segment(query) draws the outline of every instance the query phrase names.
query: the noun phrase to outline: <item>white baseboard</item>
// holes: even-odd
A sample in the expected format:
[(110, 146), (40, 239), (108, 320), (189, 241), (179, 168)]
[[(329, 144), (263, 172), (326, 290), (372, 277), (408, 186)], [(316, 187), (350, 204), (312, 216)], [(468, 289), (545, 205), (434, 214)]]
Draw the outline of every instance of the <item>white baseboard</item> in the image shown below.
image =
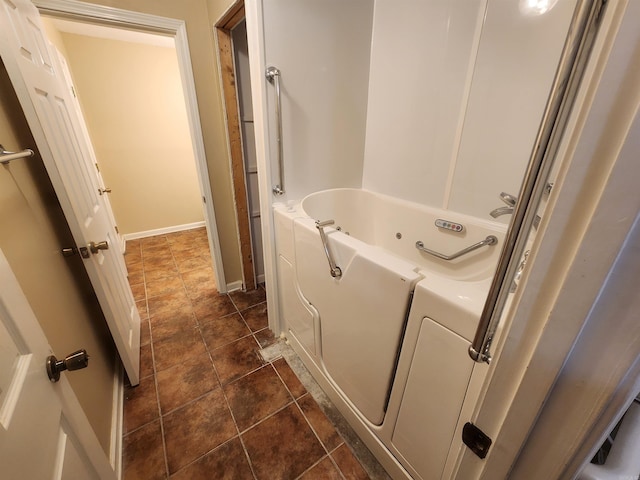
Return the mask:
[[(233, 291), (240, 290), (243, 288), (243, 282), (239, 280), (239, 281), (232, 282), (227, 284), (226, 287), (226, 292), (220, 292), (223, 293), (228, 293)], [(257, 283), (264, 283), (265, 279), (265, 275), (258, 275), (256, 278)]]
[(121, 361), (116, 354), (116, 361), (114, 377), (112, 417), (111, 428), (111, 435), (110, 462), (116, 474), (116, 479), (121, 480), (123, 477), (122, 461), (123, 447), (123, 421), (124, 381), (124, 373)]
[(241, 280), (237, 281), (226, 284), (226, 293), (238, 290), (241, 290), (243, 286), (243, 282)]
[(193, 229), (203, 227), (205, 226), (205, 222), (203, 221), (192, 223), (172, 226), (156, 229), (138, 232), (123, 234), (122, 236), (125, 241), (160, 235)]

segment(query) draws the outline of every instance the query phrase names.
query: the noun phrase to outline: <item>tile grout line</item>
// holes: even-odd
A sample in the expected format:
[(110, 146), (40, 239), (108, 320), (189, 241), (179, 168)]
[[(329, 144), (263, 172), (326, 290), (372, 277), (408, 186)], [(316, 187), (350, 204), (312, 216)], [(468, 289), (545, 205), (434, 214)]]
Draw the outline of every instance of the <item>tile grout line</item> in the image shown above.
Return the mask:
[[(178, 266), (171, 243), (167, 240), (172, 257), (178, 271), (181, 283), (190, 305), (192, 311), (193, 317), (196, 321), (196, 325), (195, 329), (198, 331), (200, 338), (204, 345), (206, 353), (213, 368), (218, 382), (218, 386), (222, 388), (221, 382), (205, 340), (202, 334), (201, 326), (199, 321), (193, 310), (193, 301), (188, 294), (188, 290), (186, 284), (184, 283), (183, 272), (181, 272)], [(166, 416), (185, 406), (193, 403), (215, 390), (214, 389), (186, 403), (167, 412)], [(162, 370), (164, 371), (179, 364), (175, 364)], [(161, 410), (161, 417), (164, 416)], [(154, 369), (155, 367), (155, 360), (154, 362)]]
[[(281, 351), (279, 358), (284, 359), (286, 364), (290, 367), (296, 377), (307, 391), (308, 392), (296, 399), (296, 403), (300, 399), (309, 395), (314, 401), (342, 439), (342, 443), (337, 446), (329, 452), (333, 464), (336, 466), (340, 473), (346, 477), (331, 454), (343, 446), (345, 446), (353, 456), (356, 461), (364, 470), (368, 478), (372, 478), (369, 473), (366, 462), (361, 460), (360, 456), (356, 454), (356, 450), (348, 434), (343, 435), (340, 428), (334, 422), (331, 415), (324, 411), (322, 403), (316, 400), (312, 392), (302, 381), (285, 355)], [(336, 408), (336, 412), (340, 417), (342, 415)], [(351, 428), (347, 421), (346, 425), (349, 430)], [(315, 379), (311, 376), (311, 381), (315, 383)], [(326, 395), (322, 389), (319, 390)], [(329, 400), (332, 406), (333, 404), (329, 398)], [(303, 363), (302, 366), (306, 369)], [(376, 462), (378, 461), (373, 457)]]
[(253, 476), (254, 480), (257, 480), (257, 476), (253, 467), (253, 463), (244, 442), (234, 414), (225, 391), (221, 386), (222, 393), (226, 403), (228, 409), (231, 415), (235, 428), (238, 433), (237, 435), (246, 458), (251, 472)]
[[(153, 333), (151, 329), (150, 320), (149, 321), (149, 333), (150, 345), (152, 360), (152, 367), (153, 371), (157, 406), (160, 425), (160, 431), (163, 449), (166, 478), (169, 478), (169, 474), (168, 457), (165, 436), (163, 416), (159, 396), (159, 389), (155, 356), (155, 351), (153, 339)], [(145, 297), (147, 304), (147, 315), (150, 319), (150, 315), (148, 303), (148, 296), (146, 290), (146, 273), (145, 276)], [(144, 265), (144, 257), (143, 260), (143, 273), (145, 272)]]
[[(271, 361), (270, 363), (283, 384), (291, 396), (298, 409), (309, 426), (326, 453), (326, 455), (322, 456), (319, 460), (299, 475), (296, 479), (300, 478), (321, 462), (327, 457), (329, 457), (330, 461), (336, 468), (343, 479), (346, 480), (341, 470), (337, 465), (324, 444), (311, 424), (299, 405), (298, 400), (307, 396), (307, 395), (312, 396), (304, 387), (306, 393), (297, 398), (289, 388), (279, 371), (273, 364), (274, 361), (285, 357), (279, 356)], [(344, 438), (343, 441), (340, 445), (344, 444)]]
[[(239, 314), (245, 326), (250, 333), (215, 348), (211, 350), (205, 340), (202, 328), (205, 324), (193, 312), (194, 304), (200, 294), (193, 297), (189, 295), (190, 290), (187, 286), (183, 275), (188, 272), (182, 272), (178, 266), (173, 247), (166, 237), (175, 267), (176, 266), (182, 287), (186, 294), (200, 338), (204, 345), (218, 382), (218, 386), (221, 390), (236, 430), (238, 439), (242, 447), (254, 479), (257, 477), (251, 458), (242, 437), (244, 433), (274, 416), (295, 403), (298, 410), (304, 417), (306, 423), (322, 446), (325, 453), (320, 459), (301, 474), (303, 475), (328, 457), (343, 479), (344, 475), (331, 456), (331, 454), (318, 435), (293, 394), (278, 371), (273, 362), (283, 357), (282, 356), (266, 361), (259, 357), (260, 366), (224, 384), (224, 386), (212, 355), (212, 351), (234, 343), (251, 335), (257, 347), (255, 353), (264, 347), (255, 335), (264, 329), (254, 331), (249, 325), (243, 314), (253, 308), (267, 303), (264, 301), (249, 305), (241, 311), (238, 306), (238, 301), (233, 299), (230, 294), (223, 294), (228, 297), (236, 311), (219, 318), (224, 318), (232, 315)], [(241, 432), (224, 388), (268, 366), (269, 364), (293, 400)], [(144, 266), (144, 260), (141, 242), (140, 251), (143, 263), (143, 280), (145, 288), (145, 302), (147, 310), (147, 319), (153, 368), (154, 381), (156, 390), (156, 400), (160, 422), (165, 464), (165, 474), (169, 477), (168, 459), (164, 427), (164, 417), (171, 414), (177, 410), (197, 401), (215, 390), (215, 388), (166, 413), (162, 410), (159, 397), (160, 393), (157, 365), (155, 359), (155, 351), (151, 326), (149, 306), (149, 298), (147, 286), (148, 281)], [(234, 436), (179, 469), (179, 472), (237, 437)], [(338, 446), (332, 452), (344, 444), (344, 438), (342, 443)], [(305, 397), (307, 393), (299, 398)]]
[[(160, 430), (163, 452), (165, 471), (166, 478), (170, 477), (169, 476), (168, 462), (162, 414), (159, 397), (159, 392), (155, 356), (153, 341), (153, 334), (150, 327), (150, 321), (148, 320), (150, 347), (151, 351), (152, 363), (156, 401), (156, 405), (159, 418)], [(140, 245), (142, 259), (143, 275), (145, 290), (145, 300), (147, 312), (147, 316), (149, 319), (149, 307), (148, 302), (146, 274), (144, 256), (142, 252), (142, 241)]]
[[(149, 343), (151, 355), (152, 367), (156, 401), (156, 405), (160, 427), (160, 432), (162, 444), (166, 478), (169, 478), (169, 472), (167, 451), (164, 427), (164, 420), (160, 403), (159, 394), (159, 388), (157, 376), (157, 369), (155, 357), (155, 351), (150, 321), (149, 300), (147, 274), (147, 270), (145, 267), (145, 258), (144, 254), (143, 243), (139, 243), (139, 253), (141, 258), (143, 283), (145, 296), (146, 317), (147, 327), (149, 330)], [(151, 423), (155, 422), (155, 419), (123, 435), (123, 438)], [(171, 251), (173, 263), (177, 267), (177, 263)], [(166, 242), (169, 243), (167, 237), (163, 236)], [(183, 289), (185, 287), (183, 282)], [(170, 252), (171, 248), (169, 244)]]
[[(322, 440), (305, 414), (302, 408), (298, 402), (298, 400), (307, 396), (308, 395), (315, 403), (315, 400), (308, 391), (307, 394), (302, 396), (298, 399), (294, 399), (295, 404), (310, 428), (316, 437), (322, 447), (325, 451), (331, 462), (336, 468), (342, 477), (344, 478), (344, 474), (330, 454), (329, 450)], [(327, 419), (331, 424), (336, 432), (343, 441), (335, 448), (331, 451), (334, 451), (341, 446), (345, 444), (345, 441), (339, 433), (331, 421), (327, 418)], [(324, 455), (316, 464), (323, 460), (325, 457)], [(299, 479), (309, 468), (298, 477)]]
[[(257, 480), (257, 478), (249, 455), (243, 440), (242, 439), (239, 428), (225, 391), (219, 374), (208, 345), (202, 333), (202, 331), (199, 327), (199, 332), (202, 340), (205, 346), (205, 349), (210, 360), (215, 374), (218, 381), (218, 384), (235, 427), (237, 433), (237, 437), (240, 442), (242, 448), (248, 463), (249, 467), (254, 479)], [(210, 453), (209, 451), (206, 454), (193, 461), (194, 462), (199, 459)], [(196, 322), (201, 325), (196, 315)], [(231, 299), (231, 301), (236, 309), (235, 305)], [(231, 437), (233, 438), (226, 441), (229, 441), (236, 437)], [(216, 450), (214, 449), (210, 451)]]
[[(165, 472), (167, 480), (172, 475), (169, 469), (167, 448), (166, 443), (166, 437), (164, 427), (164, 416), (160, 401), (160, 394), (157, 376), (157, 371), (155, 357), (155, 351), (153, 341), (153, 334), (149, 320), (150, 337), (150, 341), (155, 384), (156, 390), (156, 396), (159, 415), (163, 448), (165, 463)], [(183, 288), (189, 300), (191, 308), (193, 309), (185, 284), (171, 245), (166, 236), (164, 236), (169, 248), (175, 266), (178, 271)], [(204, 342), (197, 318), (194, 314), (197, 325), (197, 329), (204, 344), (206, 349), (206, 342)], [(212, 365), (217, 376), (214, 365), (208, 350), (206, 350)], [(150, 313), (148, 303), (148, 295), (147, 297), (147, 313), (150, 320)], [(177, 410), (182, 407), (179, 407), (165, 414), (167, 415)], [(201, 398), (212, 392), (210, 391), (197, 398)], [(145, 294), (146, 292), (146, 274), (145, 276)], [(143, 273), (144, 271), (144, 262), (143, 264)], [(194, 402), (188, 402), (189, 404)]]

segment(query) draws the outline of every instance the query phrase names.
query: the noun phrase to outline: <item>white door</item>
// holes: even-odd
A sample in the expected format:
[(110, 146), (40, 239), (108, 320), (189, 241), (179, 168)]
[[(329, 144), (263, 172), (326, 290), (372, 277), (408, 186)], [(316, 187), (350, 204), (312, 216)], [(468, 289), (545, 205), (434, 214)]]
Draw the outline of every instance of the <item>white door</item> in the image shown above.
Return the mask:
[(23, 479), (115, 479), (116, 476), (98, 442), (65, 377), (55, 384), (49, 382), (44, 363), (50, 352), (48, 342), (3, 254), (0, 249), (0, 346), (0, 450), (0, 476), (6, 480)]
[[(87, 271), (103, 311), (131, 384), (136, 386), (139, 381), (140, 318), (126, 276), (115, 230), (105, 206), (104, 196), (99, 194), (96, 167), (90, 156), (86, 137), (78, 126), (83, 120), (78, 117), (55, 53), (50, 49), (38, 11), (29, 0), (0, 0), (0, 52), (68, 222), (76, 243), (83, 255)], [(89, 249), (91, 242), (109, 249)]]
[[(110, 189), (106, 188), (97, 160), (82, 111), (81, 107), (76, 95), (72, 77), (65, 56), (49, 41), (50, 50), (55, 54), (55, 67), (59, 67), (61, 73), (73, 104), (76, 114), (72, 119), (77, 120), (76, 130), (84, 136), (85, 140), (83, 144), (88, 149), (85, 155), (96, 167), (96, 174), (99, 192), (103, 197), (104, 207), (108, 215), (110, 223), (115, 226), (115, 231), (118, 249), (124, 254), (124, 242), (117, 228), (115, 219), (108, 195)], [(126, 265), (122, 256), (122, 266), (126, 273)]]

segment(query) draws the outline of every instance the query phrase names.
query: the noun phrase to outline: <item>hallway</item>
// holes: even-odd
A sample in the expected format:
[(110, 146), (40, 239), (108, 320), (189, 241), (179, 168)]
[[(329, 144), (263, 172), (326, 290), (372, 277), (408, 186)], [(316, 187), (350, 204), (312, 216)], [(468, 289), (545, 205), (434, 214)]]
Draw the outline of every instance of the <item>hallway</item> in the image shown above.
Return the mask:
[(265, 480), (294, 479), (365, 479), (369, 477), (340, 435), (282, 357), (265, 361), (258, 351), (277, 342), (268, 328), (265, 289), (220, 295), (215, 287), (205, 228), (128, 241), (126, 260), (131, 285), (142, 318), (140, 386), (125, 388), (123, 466), (125, 479), (250, 479)]

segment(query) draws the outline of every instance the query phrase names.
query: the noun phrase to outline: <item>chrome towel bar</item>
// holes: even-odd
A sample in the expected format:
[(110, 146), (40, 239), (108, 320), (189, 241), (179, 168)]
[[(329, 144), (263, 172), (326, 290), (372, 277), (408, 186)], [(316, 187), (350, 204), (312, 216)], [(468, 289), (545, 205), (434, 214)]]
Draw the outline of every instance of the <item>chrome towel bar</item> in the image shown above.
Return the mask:
[(277, 125), (277, 137), (276, 141), (278, 145), (278, 157), (279, 173), (280, 179), (279, 184), (275, 185), (272, 190), (274, 194), (279, 196), (285, 194), (284, 185), (284, 170), (283, 149), (282, 126), (281, 94), (280, 83), (281, 72), (278, 68), (271, 66), (266, 69), (265, 75), (268, 81), (274, 84), (276, 97), (276, 104), (275, 108)]
[(441, 259), (448, 261), (450, 261), (462, 256), (475, 250), (483, 246), (489, 246), (494, 245), (498, 243), (498, 238), (492, 235), (489, 235), (483, 240), (461, 250), (453, 254), (449, 255), (445, 255), (435, 251), (429, 249), (425, 247), (423, 241), (416, 241), (415, 247), (422, 252), (426, 253)]
[(21, 158), (33, 156), (34, 154), (33, 150), (29, 149), (26, 149), (20, 152), (12, 152), (5, 150), (1, 144), (0, 146), (0, 164), (5, 165), (13, 160)]
[(326, 235), (324, 231), (324, 227), (332, 225), (336, 222), (333, 220), (328, 220), (320, 222), (319, 220), (314, 223), (316, 223), (316, 227), (319, 231), (324, 250), (330, 267), (330, 272), (332, 277), (336, 278), (340, 278), (342, 274), (341, 268), (337, 266), (335, 261), (329, 249), (328, 244), (328, 240)]

